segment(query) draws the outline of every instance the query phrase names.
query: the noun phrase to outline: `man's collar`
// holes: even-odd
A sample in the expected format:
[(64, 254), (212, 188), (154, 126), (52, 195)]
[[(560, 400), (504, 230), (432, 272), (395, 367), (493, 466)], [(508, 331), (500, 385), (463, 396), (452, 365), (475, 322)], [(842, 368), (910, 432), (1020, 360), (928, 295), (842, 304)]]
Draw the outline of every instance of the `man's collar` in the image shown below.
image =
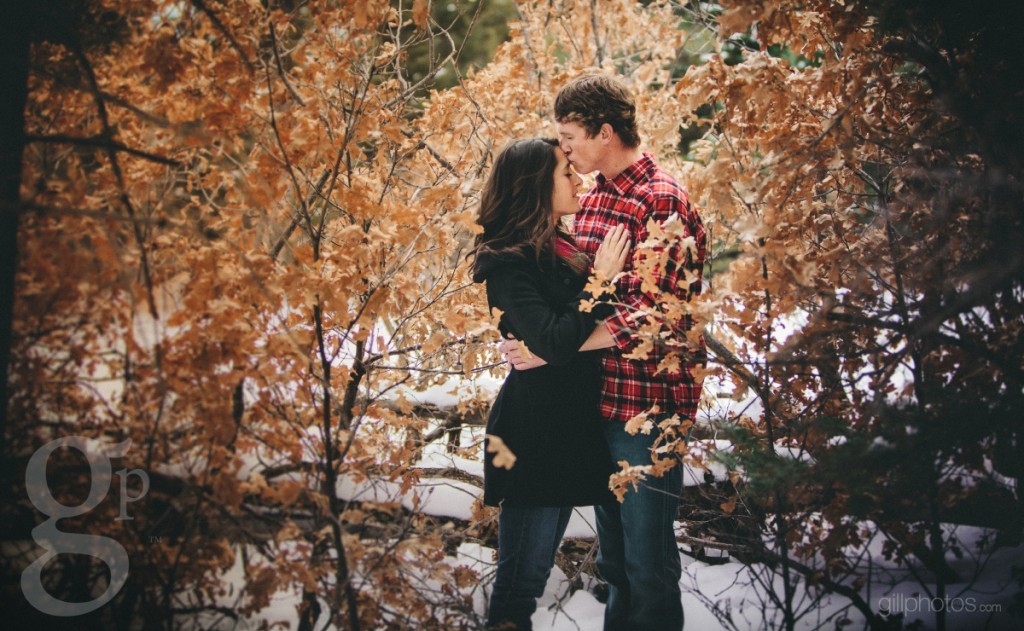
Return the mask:
[(622, 196), (642, 181), (646, 180), (649, 173), (657, 166), (653, 154), (643, 153), (642, 157), (613, 178), (609, 179), (599, 173), (596, 177), (597, 187), (607, 187)]

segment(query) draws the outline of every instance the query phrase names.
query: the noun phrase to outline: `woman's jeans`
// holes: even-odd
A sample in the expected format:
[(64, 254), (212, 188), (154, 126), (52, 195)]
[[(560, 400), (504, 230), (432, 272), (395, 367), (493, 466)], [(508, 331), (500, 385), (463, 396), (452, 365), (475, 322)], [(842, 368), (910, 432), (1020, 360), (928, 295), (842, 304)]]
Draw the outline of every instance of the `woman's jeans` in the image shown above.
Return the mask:
[(573, 507), (520, 507), (502, 506), (499, 519), (498, 565), (490, 601), (487, 624), (491, 626), (512, 623), (515, 629), (528, 630), (532, 628), (531, 619), (537, 605), (537, 599), (543, 594), (556, 554), (572, 513)]
[[(682, 487), (681, 469), (676, 466), (659, 479), (649, 475), (636, 490), (629, 488), (622, 504), (616, 502), (595, 507), (599, 544), (597, 564), (601, 576), (608, 584), (609, 592), (605, 615), (604, 631), (677, 631), (683, 628), (683, 613), (680, 588), (681, 564), (673, 527)], [(630, 465), (651, 464), (651, 448), (656, 433), (631, 435), (626, 432), (624, 423), (607, 420), (605, 430), (613, 461), (627, 460)]]

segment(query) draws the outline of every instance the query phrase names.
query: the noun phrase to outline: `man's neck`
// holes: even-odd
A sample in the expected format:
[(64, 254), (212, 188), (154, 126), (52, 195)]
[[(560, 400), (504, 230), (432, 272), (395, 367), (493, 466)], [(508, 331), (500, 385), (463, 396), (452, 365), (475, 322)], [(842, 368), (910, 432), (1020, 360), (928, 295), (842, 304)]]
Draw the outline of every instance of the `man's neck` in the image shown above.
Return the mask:
[(625, 148), (610, 153), (604, 164), (599, 167), (599, 171), (608, 181), (616, 177), (643, 157), (643, 151), (638, 147), (634, 148)]

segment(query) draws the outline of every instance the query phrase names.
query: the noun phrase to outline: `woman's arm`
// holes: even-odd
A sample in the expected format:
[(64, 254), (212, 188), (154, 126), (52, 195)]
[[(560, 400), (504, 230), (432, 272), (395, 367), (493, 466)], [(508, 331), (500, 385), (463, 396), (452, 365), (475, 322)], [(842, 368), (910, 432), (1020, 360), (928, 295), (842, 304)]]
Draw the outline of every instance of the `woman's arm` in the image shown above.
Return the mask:
[[(623, 270), (627, 256), (630, 250), (630, 240), (625, 226), (620, 224), (611, 229), (596, 253), (593, 267), (599, 278), (612, 279)], [(500, 342), (498, 351), (518, 370), (525, 370), (538, 367), (549, 363), (542, 358), (534, 354), (524, 345), (514, 338)], [(588, 336), (577, 350), (581, 352), (600, 349), (615, 346), (615, 341), (610, 331), (602, 322), (598, 321)], [(592, 310), (586, 322), (594, 323), (594, 314)], [(587, 299), (590, 295), (582, 293), (580, 299)]]
[(605, 325), (603, 321), (597, 323), (597, 325), (593, 331), (578, 350), (583, 351), (588, 351), (609, 348), (615, 346), (615, 341), (611, 333)]
[[(503, 340), (498, 347), (504, 358), (517, 370), (527, 370), (548, 364), (545, 360), (530, 352), (519, 340), (512, 338)], [(614, 339), (602, 320), (597, 325), (588, 337), (579, 348), (580, 352), (610, 348), (615, 346)]]
[(538, 273), (528, 269), (528, 265), (508, 264), (494, 270), (486, 280), (489, 303), (503, 311), (502, 317), (516, 334), (522, 339), (529, 351), (524, 350), (524, 355), (533, 352), (552, 364), (564, 364), (570, 362), (595, 328), (597, 317), (594, 313), (580, 311), (574, 306), (551, 303), (538, 287)]

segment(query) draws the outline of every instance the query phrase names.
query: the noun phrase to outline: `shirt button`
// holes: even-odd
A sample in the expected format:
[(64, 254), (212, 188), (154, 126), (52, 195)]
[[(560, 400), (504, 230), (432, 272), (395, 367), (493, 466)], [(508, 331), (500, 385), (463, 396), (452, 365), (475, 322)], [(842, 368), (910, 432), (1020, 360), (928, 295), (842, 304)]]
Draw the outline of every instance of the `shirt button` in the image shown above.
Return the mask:
[(570, 284), (570, 280), (569, 278), (566, 278), (562, 280), (565, 285), (569, 285)]

